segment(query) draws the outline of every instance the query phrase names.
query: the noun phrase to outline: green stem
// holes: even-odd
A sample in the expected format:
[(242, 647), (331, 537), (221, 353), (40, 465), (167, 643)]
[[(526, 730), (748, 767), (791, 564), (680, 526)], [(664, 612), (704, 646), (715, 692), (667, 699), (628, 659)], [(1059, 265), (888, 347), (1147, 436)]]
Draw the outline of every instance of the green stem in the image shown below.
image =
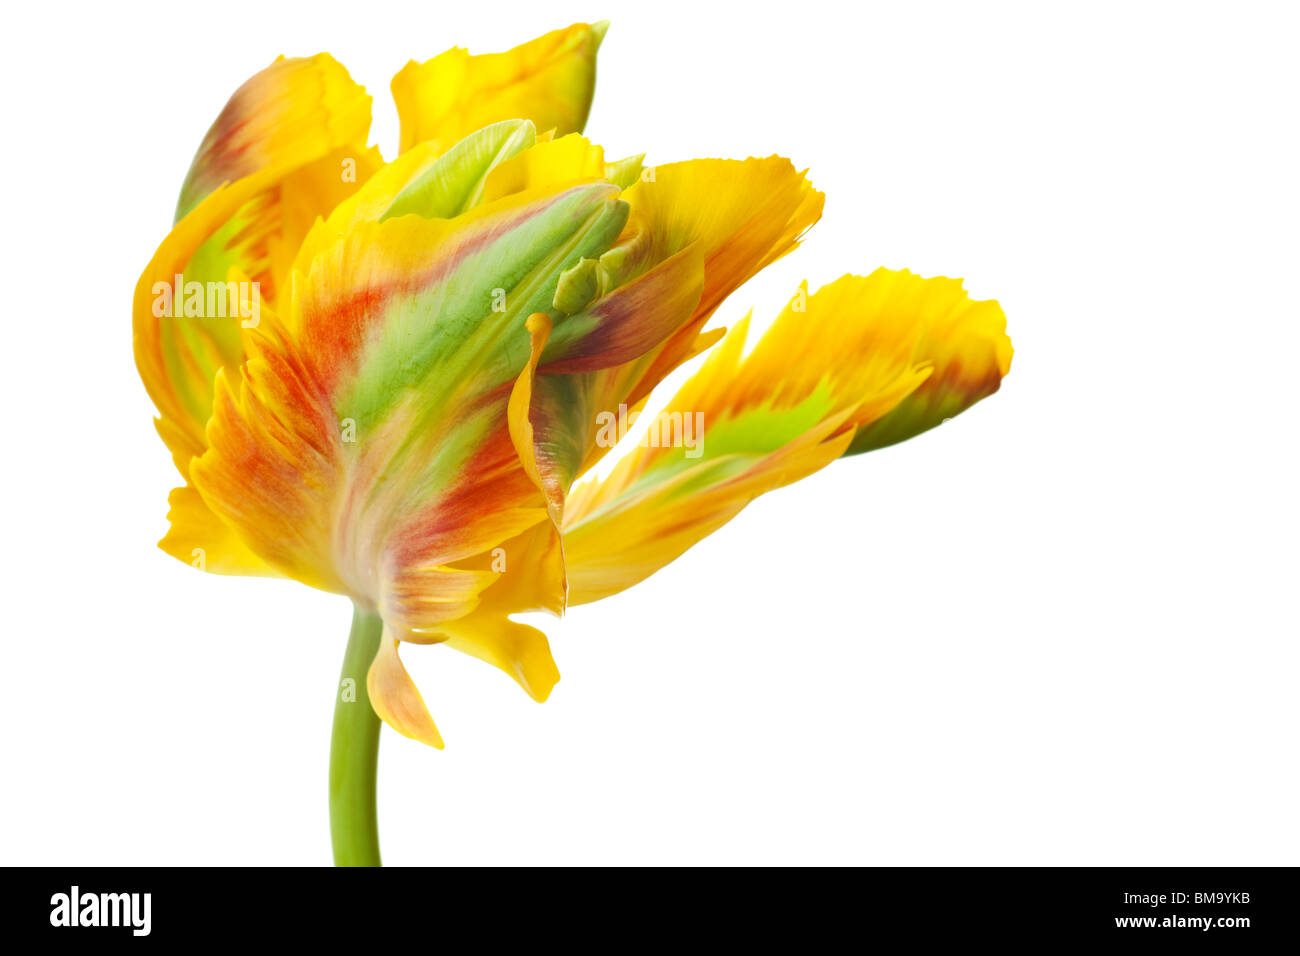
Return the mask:
[(331, 834), (335, 866), (380, 866), (376, 797), (376, 783), (380, 722), (370, 703), (366, 686), (367, 672), (379, 646), (382, 629), (381, 618), (354, 606), (354, 615), (338, 689), (332, 730), (329, 783)]

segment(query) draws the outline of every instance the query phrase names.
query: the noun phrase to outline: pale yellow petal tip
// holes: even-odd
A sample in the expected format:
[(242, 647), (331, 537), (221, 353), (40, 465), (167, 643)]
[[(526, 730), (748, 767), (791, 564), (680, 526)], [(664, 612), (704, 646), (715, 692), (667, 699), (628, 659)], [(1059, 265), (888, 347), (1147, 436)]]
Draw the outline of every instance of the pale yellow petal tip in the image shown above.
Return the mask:
[(603, 20), (590, 24), (589, 28), (591, 33), (594, 47), (598, 50), (602, 43), (610, 25), (610, 20)]
[(417, 688), (402, 664), (398, 652), (398, 641), (392, 638), (386, 627), (378, 650), (367, 675), (367, 689), (372, 707), (381, 719), (399, 733), (439, 750), (444, 749), (444, 743)]

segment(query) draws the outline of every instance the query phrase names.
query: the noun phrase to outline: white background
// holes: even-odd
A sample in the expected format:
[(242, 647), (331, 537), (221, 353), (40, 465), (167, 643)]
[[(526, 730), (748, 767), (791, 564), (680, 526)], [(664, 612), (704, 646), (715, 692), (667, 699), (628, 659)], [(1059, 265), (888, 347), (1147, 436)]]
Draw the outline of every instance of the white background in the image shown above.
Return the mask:
[(772, 316), (804, 276), (816, 285), (881, 265), (966, 278), (973, 295), (1003, 303), (1017, 356), (1001, 393), (915, 442), (844, 462), (763, 500), (646, 584), (548, 625), (563, 680), (542, 707), (487, 665), (435, 646), (405, 655), (449, 746), (439, 754), (384, 729), (379, 785), (387, 863), (1293, 864), (1298, 863), (1296, 579), (1297, 146), (1295, 8), (1257, 4), (949, 4), (389, 3), (345, 3), (14, 7), (5, 31), (3, 487), (5, 616), (0, 862), (54, 864), (327, 864), (326, 768), (332, 704), (350, 613), (348, 602), (292, 583), (204, 576), (156, 550), (175, 476), (132, 363), (129, 300), (138, 274), (165, 233), (190, 155), (230, 91), (277, 55), (332, 51), (375, 96), (374, 138), (391, 157), (398, 127), (386, 86), (397, 68), (457, 44), (492, 52), (577, 20), (612, 18), (588, 133), (614, 156), (647, 150), (649, 161), (786, 153), (828, 194), (825, 218), (802, 247), (731, 298), (717, 320)]

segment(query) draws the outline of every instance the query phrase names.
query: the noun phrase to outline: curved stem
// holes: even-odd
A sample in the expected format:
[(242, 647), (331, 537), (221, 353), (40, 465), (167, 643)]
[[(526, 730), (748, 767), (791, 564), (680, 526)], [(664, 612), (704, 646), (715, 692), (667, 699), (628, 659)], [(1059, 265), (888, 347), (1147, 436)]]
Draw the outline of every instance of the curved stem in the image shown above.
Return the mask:
[(378, 648), (382, 630), (382, 622), (379, 616), (354, 607), (354, 614), (337, 694), (332, 733), (329, 780), (330, 822), (335, 866), (380, 866), (376, 797), (376, 782), (380, 721), (370, 703), (366, 687), (367, 672)]

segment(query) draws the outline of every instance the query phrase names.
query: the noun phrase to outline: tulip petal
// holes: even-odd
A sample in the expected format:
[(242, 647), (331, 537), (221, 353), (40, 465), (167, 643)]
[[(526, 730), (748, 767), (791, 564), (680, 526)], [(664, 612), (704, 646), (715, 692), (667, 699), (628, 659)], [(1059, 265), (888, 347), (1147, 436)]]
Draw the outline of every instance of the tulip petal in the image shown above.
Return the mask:
[[(183, 477), (188, 478), (190, 461), (206, 448), (204, 429), (213, 409), (215, 380), (220, 369), (237, 367), (244, 359), (244, 325), (257, 319), (235, 308), (255, 301), (270, 308), (301, 240), (316, 219), (357, 188), (379, 164), (378, 152), (365, 149), (371, 100), (332, 57), (324, 54), (308, 59), (280, 59), (244, 84), (226, 105), (199, 148), (178, 200), (176, 226), (160, 247), (137, 284), (134, 307), (135, 354), (142, 379), (160, 414), (157, 427)], [(173, 493), (172, 529), (159, 545), (182, 560), (190, 561), (190, 552), (201, 548), (209, 559), (196, 565), (225, 573), (276, 574), (239, 543), (236, 531), (206, 510), (202, 497), (190, 487)], [(186, 289), (198, 289), (204, 304), (198, 315), (186, 314), (180, 300)]]
[(563, 503), (564, 489), (554, 481), (552, 468), (539, 464), (534, 428), (529, 416), (535, 371), (552, 329), (551, 320), (546, 313), (538, 312), (529, 317), (526, 326), (530, 336), (530, 357), (525, 368), (516, 379), (507, 406), (508, 427), (512, 443), (519, 457), (523, 470), (547, 499), (550, 517), (558, 529)]
[(723, 298), (758, 271), (797, 248), (802, 236), (820, 217), (825, 197), (782, 156), (741, 160), (701, 159), (652, 167), (653, 178), (643, 178), (625, 190), (624, 197), (633, 208), (633, 220), (643, 227), (635, 240), (645, 245), (653, 261), (660, 261), (691, 244), (697, 244), (706, 261), (708, 277), (700, 309), (710, 313)]
[[(633, 211), (617, 246), (602, 255), (594, 266), (597, 292), (607, 292), (584, 314), (571, 316), (551, 334), (532, 392), (529, 410), (539, 466), (545, 474), (553, 514), (577, 476), (597, 462), (613, 443), (600, 441), (599, 420), (623, 406), (636, 406), (664, 376), (722, 334), (699, 332), (724, 297), (761, 268), (795, 248), (801, 236), (820, 216), (823, 198), (786, 159), (772, 157), (742, 161), (702, 160), (654, 168), (654, 176), (641, 179), (621, 194)], [(594, 328), (584, 327), (595, 316)]]
[(440, 153), (477, 129), (507, 119), (530, 119), (540, 131), (556, 130), (559, 135), (583, 130), (594, 93), (596, 55), (608, 23), (578, 24), (552, 32), (502, 53), (471, 56), (464, 48), (453, 48), (423, 63), (409, 62), (391, 81), (401, 123), (400, 149), (403, 153), (421, 143), (429, 142)]
[(218, 189), (208, 196), (170, 232), (137, 282), (134, 299), (134, 350), (138, 370), (149, 394), (161, 416), (159, 431), (184, 472), (190, 458), (201, 453), (205, 446), (203, 428), (211, 412), (213, 381), (217, 369), (243, 358), (239, 317), (187, 317), (168, 314), (174, 307), (162, 301), (200, 246), (225, 222), (258, 193), (274, 185), (279, 170), (267, 170)]
[(330, 215), (307, 234), (298, 251), (293, 270), (307, 275), (313, 263), (323, 252), (343, 242), (351, 231), (363, 223), (372, 223), (412, 213), (427, 218), (451, 218), (481, 204), (484, 183), (494, 168), (537, 141), (534, 126), (526, 120), (507, 120), (477, 131), (441, 155), (428, 144), (419, 145), (382, 168), (352, 197), (338, 204)]
[[(970, 303), (955, 281), (879, 270), (870, 277), (845, 276), (809, 297), (805, 283), (748, 354), (744, 353), (748, 319), (738, 324), (670, 401), (640, 444), (619, 460), (606, 478), (578, 483), (568, 498), (563, 521), (570, 604), (580, 604), (613, 594), (647, 577), (736, 515), (754, 497), (809, 475), (848, 451), (856, 438), (901, 412), (926, 389), (936, 369), (934, 355), (1001, 354), (990, 327), (1001, 335), (1001, 313), (994, 303)], [(918, 406), (927, 414), (934, 404), (928, 401)], [(919, 417), (909, 413), (907, 428)]]
[(372, 707), (378, 716), (401, 734), (440, 750), (444, 748), (444, 743), (417, 688), (400, 660), (398, 643), (385, 628), (380, 641), (380, 645), (367, 674), (367, 690)]
[(232, 267), (259, 284), (261, 299), (273, 307), (301, 241), (317, 219), (354, 192), (380, 165), (379, 151), (365, 148), (370, 122), (371, 99), (332, 56), (323, 53), (311, 58), (281, 58), (249, 80), (233, 95), (207, 133), (189, 170), (177, 207), (178, 223), (223, 183), (234, 182), (275, 169), (268, 186), (223, 220), (193, 253), (184, 270), (186, 281), (225, 282)]
[(305, 157), (317, 158), (345, 145), (364, 146), (370, 123), (371, 98), (353, 81), (344, 67), (326, 53), (307, 58), (280, 58), (244, 83), (232, 96), (207, 133), (196, 154), (182, 188), (175, 218), (179, 223), (202, 199), (224, 183), (239, 180), (268, 168), (295, 168), (301, 166)]
[(276, 572), (249, 549), (233, 528), (215, 515), (192, 486), (187, 485), (173, 490), (169, 497), (170, 509), (167, 516), (170, 526), (169, 531), (157, 544), (163, 551), (199, 569), (215, 573), (234, 575), (278, 576)]
[[(482, 202), (487, 178), (500, 165), (537, 143), (535, 126), (527, 120), (508, 120), (487, 127), (467, 137), (430, 165), (429, 169), (405, 185), (380, 219), (413, 213), (429, 218), (449, 218), (465, 212)], [(432, 154), (432, 149), (425, 149), (426, 156)]]
[(604, 598), (639, 583), (733, 518), (754, 498), (816, 472), (844, 453), (850, 435), (836, 431), (842, 420), (842, 416), (825, 421), (771, 454), (733, 455), (702, 465), (658, 472), (646, 486), (630, 486), (622, 496), (607, 496), (580, 483), (571, 494), (565, 533), (566, 565), (570, 583), (569, 604), (580, 605)]
[(575, 133), (538, 144), (522, 151), (492, 170), (485, 185), (485, 199), (490, 200), (531, 189), (597, 179), (608, 179), (623, 188), (610, 173), (619, 174), (623, 171), (605, 162), (603, 148)]
[(542, 610), (558, 616), (564, 609), (566, 586), (561, 539), (551, 522), (543, 522), (466, 565), (491, 568), (498, 576), (496, 581), (482, 593), (480, 606), (466, 616), (440, 626), (440, 633), (452, 648), (474, 656), (503, 670), (536, 701), (544, 702), (559, 677), (545, 634), (538, 629), (509, 620), (509, 614)]
[(656, 349), (637, 361), (599, 377), (600, 411), (641, 402), (665, 376), (701, 349), (701, 330), (723, 300), (758, 271), (797, 248), (803, 234), (820, 218), (825, 199), (787, 159), (774, 155), (763, 159), (731, 160), (709, 159), (657, 166), (622, 194), (632, 211), (621, 243), (600, 258), (604, 285), (617, 286), (689, 248), (702, 258), (704, 274), (699, 302), (689, 319)]
[(544, 703), (560, 677), (545, 634), (538, 629), (497, 616), (475, 613), (447, 625), (449, 647), (478, 658), (506, 672), (535, 702)]
[(900, 315), (915, 315), (922, 330), (913, 352), (913, 362), (932, 364), (933, 374), (890, 413), (859, 429), (846, 453), (852, 455), (888, 446), (915, 436), (955, 416), (1000, 389), (1002, 378), (1009, 372), (1013, 350), (1005, 331), (1006, 317), (997, 301), (971, 301), (958, 279), (923, 279), (910, 273), (879, 270), (863, 280), (856, 277), (841, 293), (845, 309), (875, 309)]
[(593, 302), (590, 307), (565, 319), (551, 338), (540, 361), (543, 371), (550, 374), (562, 374), (610, 369), (641, 359), (676, 333), (697, 311), (706, 279), (705, 262), (698, 248), (692, 244), (641, 276)]

